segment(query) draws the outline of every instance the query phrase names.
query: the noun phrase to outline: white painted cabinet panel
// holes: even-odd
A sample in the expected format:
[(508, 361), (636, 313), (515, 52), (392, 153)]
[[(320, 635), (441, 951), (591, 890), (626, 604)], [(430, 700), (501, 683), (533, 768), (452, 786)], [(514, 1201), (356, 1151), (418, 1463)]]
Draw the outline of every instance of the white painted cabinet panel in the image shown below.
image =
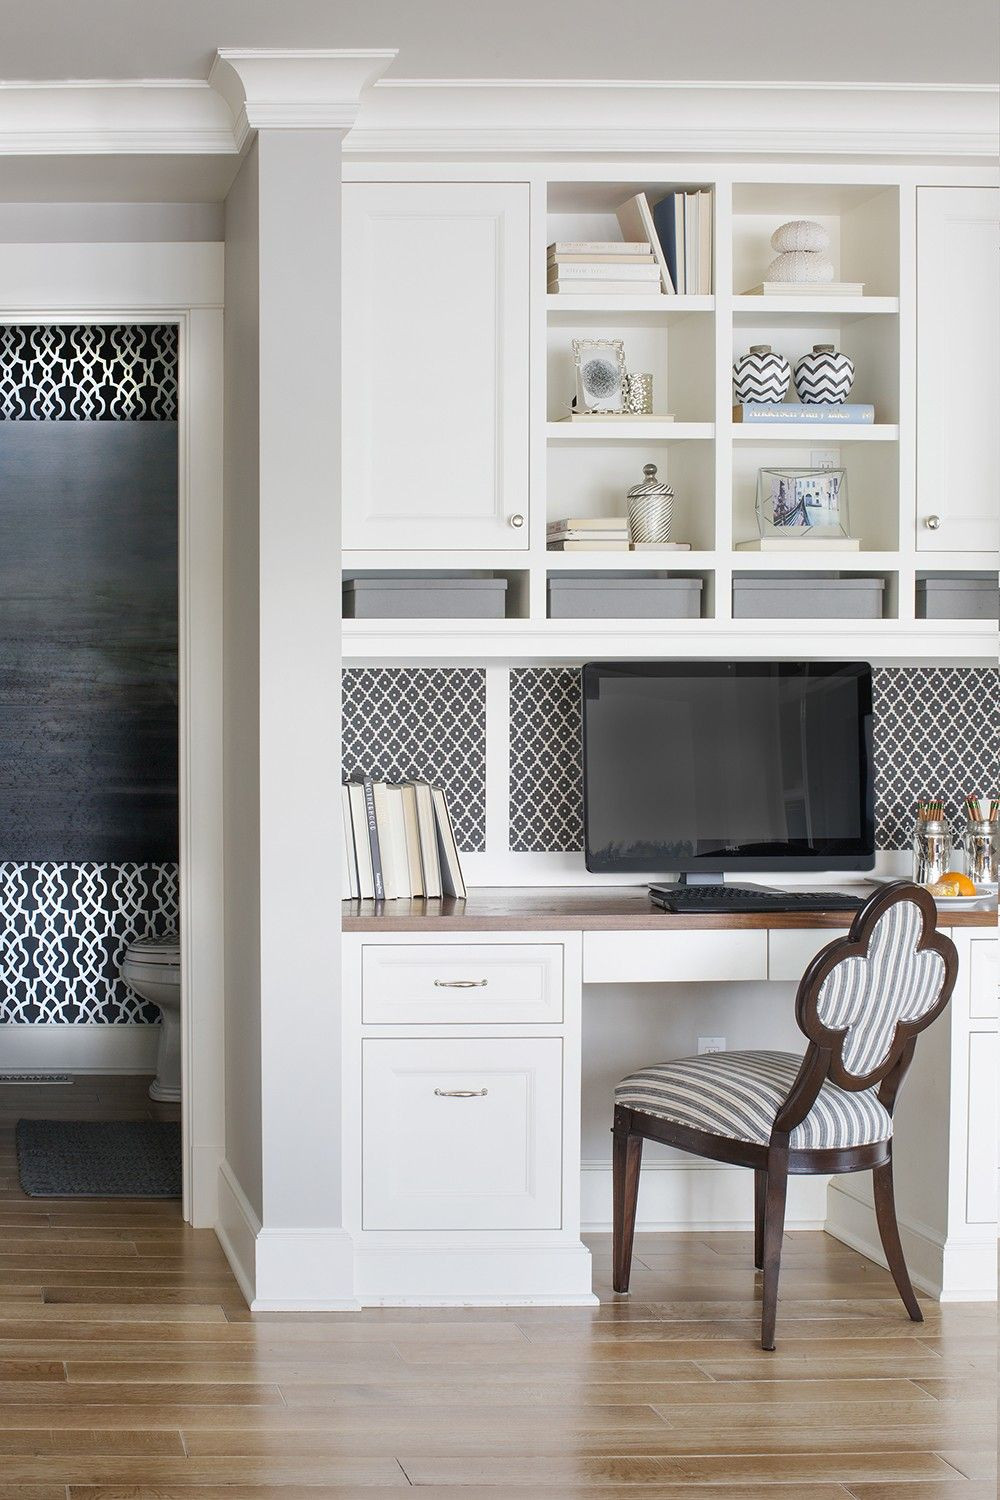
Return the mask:
[(968, 1120), (966, 1198), (966, 1219), (969, 1224), (995, 1224), (997, 1217), (997, 1182), (996, 1149), (998, 1122), (997, 1078), (1000, 1061), (1000, 1040), (995, 1032), (972, 1031), (969, 1036), (968, 1075)]
[(357, 549), (522, 549), (528, 546), (528, 336), (529, 188), (525, 183), (425, 183), (347, 183), (343, 189), (343, 362), (344, 546)]
[(917, 190), (917, 548), (929, 553), (996, 549), (998, 532), (997, 474), (998, 470), (997, 412), (1000, 402), (1000, 189), (946, 187)]
[(998, 1015), (998, 982), (1000, 978), (998, 967), (998, 947), (996, 938), (973, 939), (970, 945), (970, 1016), (975, 1019), (996, 1019)]
[(588, 932), (583, 935), (583, 977), (585, 983), (660, 983), (719, 980), (764, 980), (767, 976), (767, 931), (763, 930), (649, 931), (628, 932), (627, 938), (616, 932)]
[(377, 943), (364, 946), (362, 958), (362, 1017), (364, 1024), (435, 1024), (560, 1023), (563, 1016), (562, 948), (556, 945), (499, 944), (399, 945)]
[(367, 1230), (463, 1230), (558, 1229), (561, 1222), (562, 1152), (562, 1038), (490, 1039), (366, 1040), (363, 1044), (363, 1227)]

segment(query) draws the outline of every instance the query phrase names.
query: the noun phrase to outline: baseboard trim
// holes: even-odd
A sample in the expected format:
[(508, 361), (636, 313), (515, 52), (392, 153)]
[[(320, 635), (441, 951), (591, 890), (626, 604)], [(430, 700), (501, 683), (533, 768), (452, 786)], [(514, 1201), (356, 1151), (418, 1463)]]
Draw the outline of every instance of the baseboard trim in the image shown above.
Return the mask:
[(306, 1311), (321, 1312), (358, 1310), (359, 1304), (353, 1294), (353, 1242), (351, 1236), (341, 1228), (264, 1228), (227, 1159), (218, 1168), (218, 1214), (215, 1233), (251, 1311), (260, 1312)]
[[(645, 1161), (641, 1172), (636, 1231), (681, 1231), (740, 1230), (753, 1227), (753, 1175), (746, 1168), (696, 1160)], [(610, 1162), (584, 1161), (581, 1168), (581, 1221), (586, 1232), (609, 1232), (611, 1228), (612, 1194), (612, 1171)], [(826, 1220), (828, 1177), (791, 1177), (788, 1188), (786, 1226), (792, 1230), (824, 1229)]]
[[(927, 1225), (899, 1218), (900, 1237), (911, 1280), (915, 1288), (940, 1302), (995, 1302), (997, 1298), (997, 1242), (986, 1233), (981, 1241), (944, 1241)], [(832, 1236), (885, 1268), (886, 1262), (879, 1236), (873, 1206), (855, 1197), (840, 1182), (832, 1182), (829, 1188), (827, 1230)]]
[(58, 1071), (86, 1074), (153, 1074), (156, 1070), (157, 1047), (160, 1033), (158, 1025), (136, 1024), (109, 1025), (89, 1023), (78, 1025), (45, 1023), (37, 1025), (0, 1022), (0, 1066), (7, 1071)]
[(447, 1242), (395, 1244), (362, 1237), (355, 1248), (355, 1292), (362, 1306), (593, 1306), (591, 1252), (578, 1242), (512, 1244), (501, 1243), (454, 1245)]

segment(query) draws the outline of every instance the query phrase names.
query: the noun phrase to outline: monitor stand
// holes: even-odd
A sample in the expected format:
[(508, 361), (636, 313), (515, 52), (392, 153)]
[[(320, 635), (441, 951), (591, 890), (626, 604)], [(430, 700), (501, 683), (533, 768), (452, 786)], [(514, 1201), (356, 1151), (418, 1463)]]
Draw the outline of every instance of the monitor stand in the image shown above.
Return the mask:
[(770, 894), (780, 893), (775, 888), (737, 879), (729, 881), (724, 873), (696, 872), (682, 872), (675, 883), (655, 883), (648, 887), (650, 894), (675, 892), (689, 886), (709, 886), (724, 887), (729, 883), (741, 889), (764, 892)]

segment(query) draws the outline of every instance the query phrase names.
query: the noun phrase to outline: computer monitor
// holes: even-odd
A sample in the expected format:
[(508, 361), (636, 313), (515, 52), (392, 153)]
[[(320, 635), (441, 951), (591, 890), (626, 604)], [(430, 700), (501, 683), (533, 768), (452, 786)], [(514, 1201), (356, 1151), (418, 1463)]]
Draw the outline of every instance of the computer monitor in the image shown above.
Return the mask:
[(718, 662), (662, 662), (590, 663), (582, 668), (585, 865), (590, 872), (708, 873), (747, 871), (870, 870), (874, 863), (871, 667), (866, 663)]

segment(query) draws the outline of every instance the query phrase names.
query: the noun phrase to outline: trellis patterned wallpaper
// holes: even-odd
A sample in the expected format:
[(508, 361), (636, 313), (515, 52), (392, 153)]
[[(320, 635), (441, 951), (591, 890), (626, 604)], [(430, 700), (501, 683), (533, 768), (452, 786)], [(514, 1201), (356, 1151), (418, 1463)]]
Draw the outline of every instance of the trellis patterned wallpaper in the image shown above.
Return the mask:
[[(921, 792), (943, 796), (950, 816), (958, 816), (963, 792), (993, 793), (998, 785), (996, 760), (998, 672), (990, 668), (875, 668), (876, 843), (883, 850), (908, 848), (914, 799)], [(446, 785), (457, 816), (462, 849), (479, 850), (485, 847), (485, 691), (470, 687), (482, 675), (470, 670), (376, 669), (345, 673), (345, 773), (368, 761), (371, 765), (421, 765), (425, 770), (403, 770), (391, 774), (435, 776)], [(514, 852), (574, 852), (582, 849), (582, 782), (580, 748), (580, 675), (577, 667), (512, 668), (509, 675), (510, 773), (509, 797), (510, 849)]]
[[(135, 864), (0, 861), (0, 1022), (29, 1024), (148, 1023), (158, 1019), (157, 1008), (144, 1005), (118, 977), (118, 966), (127, 945), (135, 938), (178, 931), (177, 863)], [(173, 325), (0, 325), (0, 422), (171, 422), (177, 419), (177, 328)]]

